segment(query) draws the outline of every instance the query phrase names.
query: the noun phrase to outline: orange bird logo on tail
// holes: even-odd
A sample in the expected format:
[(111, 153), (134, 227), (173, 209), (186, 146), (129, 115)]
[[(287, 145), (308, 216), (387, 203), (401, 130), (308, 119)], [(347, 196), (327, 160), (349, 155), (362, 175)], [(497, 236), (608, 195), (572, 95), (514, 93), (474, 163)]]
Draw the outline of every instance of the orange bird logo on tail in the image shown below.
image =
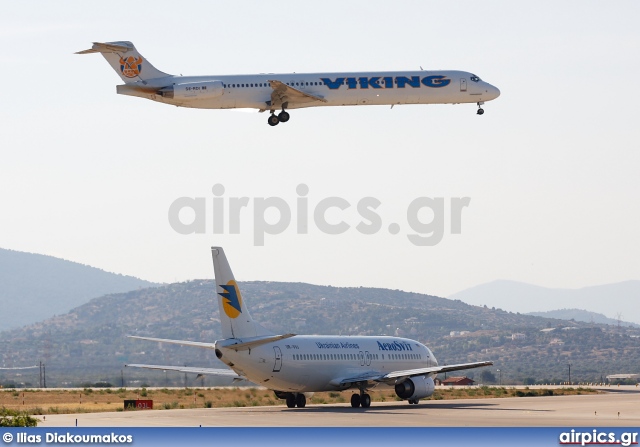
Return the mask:
[(130, 56), (126, 58), (120, 58), (120, 67), (121, 71), (125, 77), (129, 78), (133, 78), (139, 76), (142, 68), (143, 57), (138, 57)]

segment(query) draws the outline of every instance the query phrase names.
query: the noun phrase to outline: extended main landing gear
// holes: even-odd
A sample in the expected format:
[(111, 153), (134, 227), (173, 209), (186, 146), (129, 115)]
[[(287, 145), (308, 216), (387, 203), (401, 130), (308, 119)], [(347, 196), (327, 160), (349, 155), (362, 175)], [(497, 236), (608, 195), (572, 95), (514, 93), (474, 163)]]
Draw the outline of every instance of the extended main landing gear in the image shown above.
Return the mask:
[(275, 126), (281, 122), (285, 122), (289, 121), (290, 117), (289, 113), (287, 112), (283, 109), (277, 116), (272, 110), (271, 114), (268, 119), (268, 124), (271, 126)]
[(484, 114), (484, 110), (481, 106), (485, 103), (483, 102), (479, 102), (477, 103), (478, 107), (477, 114), (480, 115)]
[(371, 404), (371, 399), (370, 395), (366, 393), (364, 388), (360, 388), (360, 394), (353, 394), (351, 397), (351, 405), (353, 408), (357, 408), (361, 406), (363, 408), (369, 408)]
[(295, 408), (296, 406), (300, 408), (304, 408), (306, 405), (306, 398), (304, 394), (298, 394), (288, 393), (286, 396), (286, 403), (288, 408)]

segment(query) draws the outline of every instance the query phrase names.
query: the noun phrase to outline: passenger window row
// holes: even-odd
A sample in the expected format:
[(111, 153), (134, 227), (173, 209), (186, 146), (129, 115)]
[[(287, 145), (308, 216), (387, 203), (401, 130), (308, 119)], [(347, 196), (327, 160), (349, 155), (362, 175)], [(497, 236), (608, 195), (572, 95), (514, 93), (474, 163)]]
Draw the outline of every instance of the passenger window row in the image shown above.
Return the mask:
[[(310, 360), (314, 361), (319, 360), (319, 361), (326, 360), (359, 360), (358, 355), (354, 354), (293, 354), (293, 360)], [(422, 354), (404, 353), (406, 354), (388, 354), (389, 360), (422, 360)], [(379, 360), (379, 354), (369, 354), (373, 360)], [(384, 355), (382, 355), (382, 359), (384, 360)]]
[[(223, 88), (246, 88), (267, 87), (271, 85), (268, 83), (237, 83), (227, 84), (223, 83)], [(316, 86), (323, 85), (319, 82), (293, 82), (289, 83), (285, 83), (286, 85), (298, 87), (307, 86)]]

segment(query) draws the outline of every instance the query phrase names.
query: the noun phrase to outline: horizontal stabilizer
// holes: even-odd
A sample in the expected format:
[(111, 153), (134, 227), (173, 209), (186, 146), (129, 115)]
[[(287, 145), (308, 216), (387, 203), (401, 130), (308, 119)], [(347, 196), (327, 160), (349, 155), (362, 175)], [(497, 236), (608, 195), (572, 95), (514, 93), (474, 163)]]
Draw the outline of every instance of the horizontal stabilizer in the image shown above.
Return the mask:
[(287, 334), (283, 335), (280, 335), (263, 338), (256, 340), (223, 346), (219, 346), (222, 348), (232, 349), (236, 351), (248, 350), (258, 346), (281, 340), (295, 336), (297, 334)]
[(149, 337), (133, 336), (127, 336), (128, 338), (132, 338), (150, 341), (162, 342), (187, 346), (191, 346), (204, 348), (211, 349), (215, 349), (216, 345), (215, 343), (198, 342), (190, 341), (176, 340), (156, 338)]
[(122, 52), (125, 53), (133, 49), (133, 47), (121, 44), (93, 42), (93, 45), (91, 49), (89, 49), (77, 52), (74, 54), (106, 53)]

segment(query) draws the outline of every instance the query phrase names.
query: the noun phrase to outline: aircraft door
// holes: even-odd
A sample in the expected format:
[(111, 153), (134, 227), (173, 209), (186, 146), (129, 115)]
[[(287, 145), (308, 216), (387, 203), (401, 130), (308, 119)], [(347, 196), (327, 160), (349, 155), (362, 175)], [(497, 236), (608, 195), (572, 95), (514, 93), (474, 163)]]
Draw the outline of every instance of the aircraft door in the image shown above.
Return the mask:
[(460, 78), (460, 91), (462, 92), (466, 92), (467, 90), (467, 83), (466, 78)]
[(364, 354), (361, 350), (358, 355), (358, 357), (360, 361), (360, 365), (363, 366), (365, 365), (365, 359)]
[(365, 357), (366, 365), (369, 366), (370, 366), (371, 362), (371, 354), (367, 351), (365, 351)]
[(275, 360), (274, 366), (273, 368), (273, 372), (278, 372), (281, 370), (282, 364), (282, 354), (280, 349), (278, 346), (274, 346)]

